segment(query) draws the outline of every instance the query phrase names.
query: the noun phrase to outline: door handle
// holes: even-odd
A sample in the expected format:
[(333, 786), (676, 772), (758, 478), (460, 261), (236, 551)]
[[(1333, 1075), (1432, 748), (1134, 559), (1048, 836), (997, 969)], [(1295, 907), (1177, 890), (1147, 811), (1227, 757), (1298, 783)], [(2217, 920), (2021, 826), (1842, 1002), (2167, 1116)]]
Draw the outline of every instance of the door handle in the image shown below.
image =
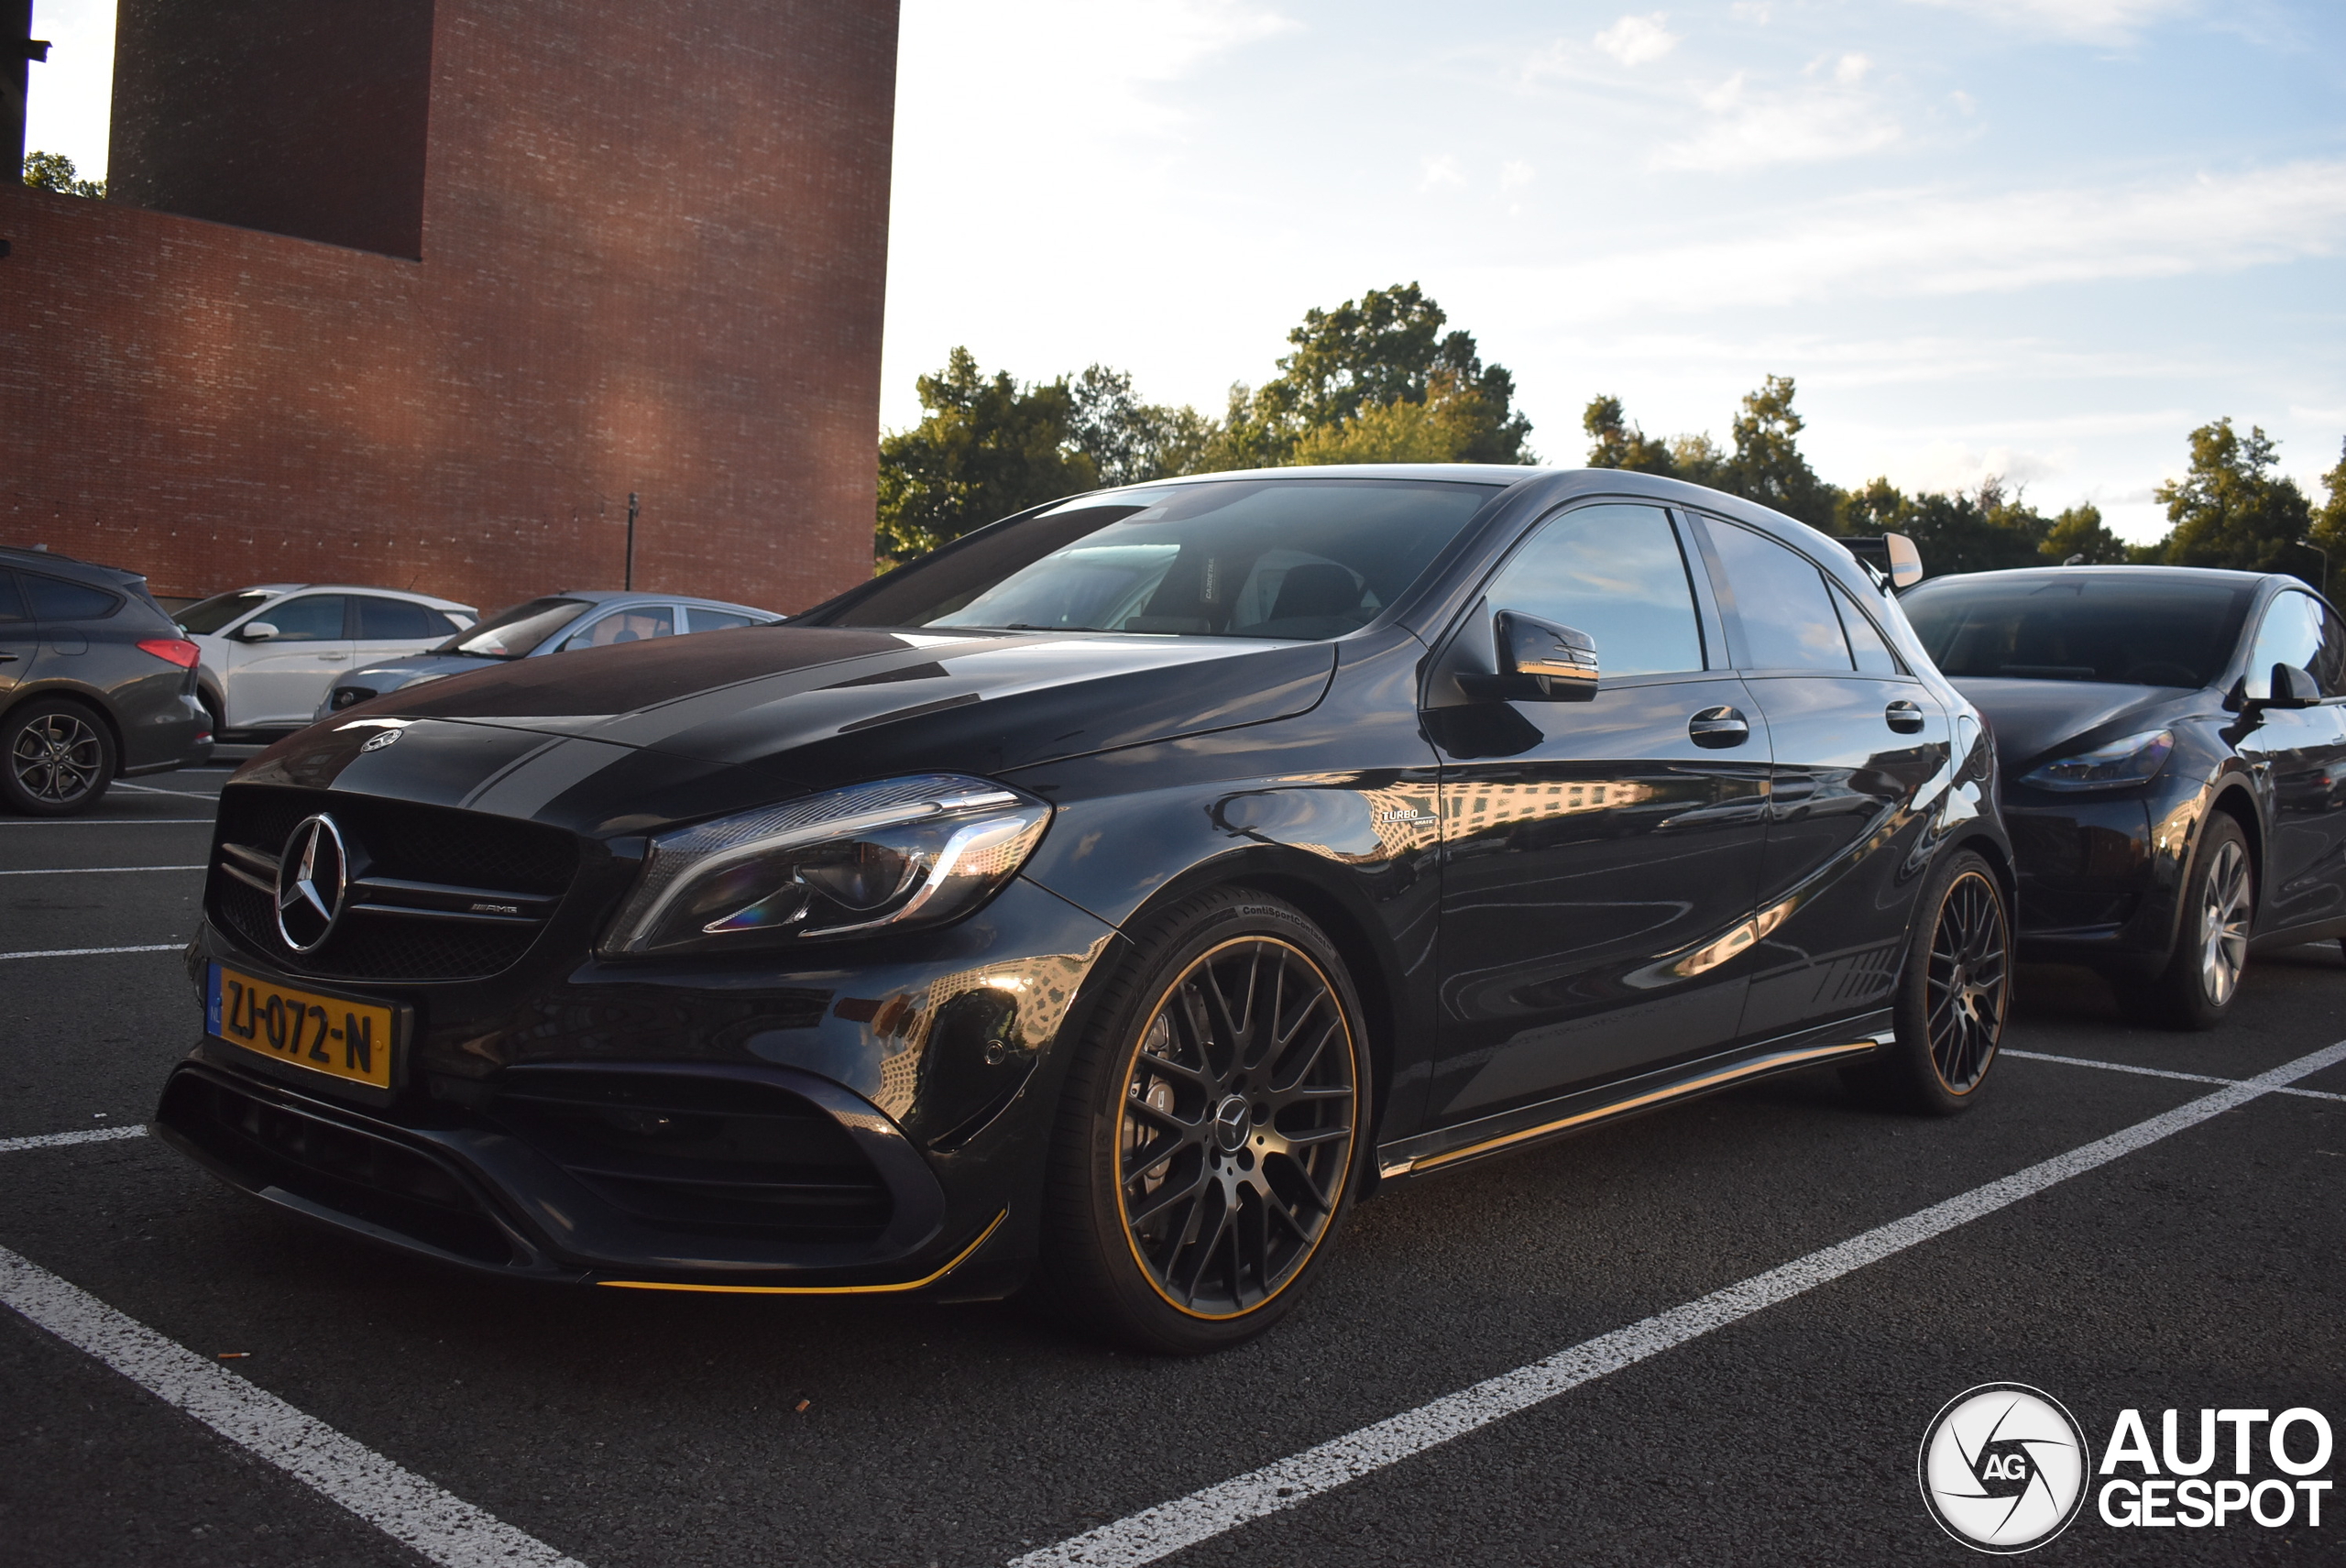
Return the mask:
[(329, 652), (319, 655), (322, 662), (341, 662), (348, 658), (348, 654), (337, 652)]
[(13, 652), (0, 652), (0, 663), (19, 662), (20, 655)]
[(1697, 711), (1690, 718), (1688, 727), (1690, 737), (1695, 745), (1710, 749), (1725, 749), (1742, 745), (1749, 738), (1749, 727), (1745, 716), (1732, 707), (1721, 705)]
[(1925, 719), (1922, 708), (1913, 701), (1901, 699), (1889, 704), (1884, 711), (1885, 721), (1891, 731), (1907, 734), (1919, 733), (1924, 727)]

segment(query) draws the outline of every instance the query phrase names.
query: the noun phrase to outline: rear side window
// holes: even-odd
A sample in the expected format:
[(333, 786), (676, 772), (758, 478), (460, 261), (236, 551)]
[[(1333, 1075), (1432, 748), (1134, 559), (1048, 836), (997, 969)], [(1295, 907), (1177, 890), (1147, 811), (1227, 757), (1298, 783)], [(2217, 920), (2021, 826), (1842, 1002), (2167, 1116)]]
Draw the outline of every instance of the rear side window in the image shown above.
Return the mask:
[(95, 620), (113, 614), (122, 602), (118, 597), (101, 589), (31, 573), (18, 574), (35, 619), (47, 622)]
[(417, 641), (433, 641), (446, 637), (449, 622), (427, 608), (409, 601), (361, 595), (355, 599), (359, 616), (357, 637), (363, 640), (395, 640)]
[(1715, 521), (1709, 531), (1722, 561), (1745, 639), (1743, 666), (1752, 669), (1802, 669), (1847, 673), (1856, 667), (1821, 570), (1799, 554), (1750, 530)]
[(29, 620), (15, 575), (5, 570), (0, 570), (0, 623), (19, 622)]
[(753, 624), (752, 619), (747, 616), (694, 606), (687, 609), (690, 630), (699, 632), (735, 628)]
[(673, 635), (675, 629), (673, 609), (666, 606), (642, 606), (600, 618), (574, 634), (562, 645), (565, 651), (617, 644)]
[(290, 598), (267, 608), (255, 620), (277, 627), (277, 641), (341, 640), (345, 635), (345, 598), (339, 595), (310, 595)]
[(1862, 673), (1895, 675), (1903, 673), (1902, 664), (1879, 630), (1842, 588), (1827, 580), (1857, 669)]
[(1495, 578), (1485, 595), (1489, 609), (1525, 612), (1580, 630), (1593, 638), (1604, 678), (1704, 669), (1699, 623), (1684, 562), (1667, 515), (1658, 508), (1618, 503), (1577, 509), (1546, 522)]

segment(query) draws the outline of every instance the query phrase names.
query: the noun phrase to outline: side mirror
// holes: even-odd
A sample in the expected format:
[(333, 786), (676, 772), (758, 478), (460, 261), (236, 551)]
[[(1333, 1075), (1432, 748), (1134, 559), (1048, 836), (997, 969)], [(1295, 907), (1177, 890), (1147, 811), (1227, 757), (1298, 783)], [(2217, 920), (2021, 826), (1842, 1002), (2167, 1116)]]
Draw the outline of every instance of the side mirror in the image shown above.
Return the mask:
[(246, 624), (236, 634), (238, 641), (249, 642), (262, 642), (272, 640), (279, 635), (279, 630), (274, 624), (264, 621), (253, 621)]
[(1500, 674), (1509, 685), (1522, 688), (1510, 694), (1529, 700), (1586, 701), (1596, 696), (1599, 678), (1598, 655), (1593, 638), (1582, 631), (1520, 612), (1499, 610), (1494, 620), (1494, 631)]
[(1889, 532), (1882, 536), (1889, 554), (1888, 575), (1894, 590), (1902, 590), (1921, 581), (1924, 574), (1918, 549), (1909, 536)]
[(2258, 706), (2275, 709), (2301, 709), (2318, 706), (2322, 699), (2319, 685), (2309, 673), (2299, 667), (2276, 663), (2272, 668), (2270, 675), (2270, 696), (2258, 701)]

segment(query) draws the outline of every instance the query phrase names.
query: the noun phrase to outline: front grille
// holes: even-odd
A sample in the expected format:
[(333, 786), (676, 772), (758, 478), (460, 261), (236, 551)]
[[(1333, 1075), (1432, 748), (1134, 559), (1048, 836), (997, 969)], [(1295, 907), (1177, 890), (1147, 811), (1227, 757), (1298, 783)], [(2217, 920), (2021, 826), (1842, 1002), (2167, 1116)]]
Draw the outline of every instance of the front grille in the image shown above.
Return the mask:
[(203, 1072), (182, 1071), (172, 1076), (156, 1119), (255, 1189), (275, 1187), (326, 1208), (467, 1259), (500, 1265), (515, 1261), (515, 1249), (465, 1183), (440, 1163), (410, 1148), (242, 1091)]
[[(216, 922), (290, 971), (326, 978), (404, 981), (478, 979), (495, 974), (517, 963), (535, 940), (576, 872), (578, 846), (569, 834), (545, 826), (409, 802), (250, 784), (223, 791), (218, 834), (219, 853), (208, 883), (207, 911)], [(351, 883), (343, 916), (326, 944), (307, 954), (295, 953), (278, 930), (271, 883), (287, 838), (304, 818), (323, 812), (334, 817), (351, 856)]]
[(795, 1242), (858, 1242), (878, 1237), (893, 1212), (891, 1194), (851, 1135), (817, 1105), (772, 1085), (732, 1079), (567, 1069), (526, 1069), (511, 1073), (487, 1113), (638, 1222), (663, 1230)]

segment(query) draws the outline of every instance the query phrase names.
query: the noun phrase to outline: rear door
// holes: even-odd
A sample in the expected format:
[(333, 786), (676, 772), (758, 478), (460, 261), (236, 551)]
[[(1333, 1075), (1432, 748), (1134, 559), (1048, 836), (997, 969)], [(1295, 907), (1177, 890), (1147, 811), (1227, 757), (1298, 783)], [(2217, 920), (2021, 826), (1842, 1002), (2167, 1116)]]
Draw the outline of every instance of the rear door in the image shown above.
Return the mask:
[(243, 628), (226, 637), (226, 666), (222, 673), (227, 708), (225, 723), (235, 729), (289, 727), (308, 724), (334, 678), (349, 667), (355, 641), (346, 627), (347, 598), (340, 594), (297, 593), (265, 607), (244, 624), (267, 623), (277, 628), (277, 635), (264, 642), (247, 641)]
[(31, 616), (16, 574), (0, 567), (0, 705), (4, 705), (17, 685), (27, 677), (39, 653), (38, 624)]
[(1760, 1039), (1888, 1005), (1920, 887), (1928, 799), (1946, 778), (1950, 754), (1949, 718), (1926, 686), (1903, 667), (1869, 612), (1802, 554), (1758, 531), (1707, 518), (1701, 526), (1740, 673), (1767, 723), (1773, 751), (1765, 860), (1758, 893), (1756, 969), (1745, 1004), (1741, 1034)]
[[(2273, 828), (2264, 859), (2259, 931), (2283, 929), (2346, 916), (2346, 707), (2325, 701), (2321, 707), (2291, 710), (2263, 709), (2237, 743), (2237, 749), (2263, 775), (2272, 810)], [(2259, 621), (2251, 650), (2244, 690), (2251, 698), (2270, 696), (2272, 665), (2285, 663), (2311, 674), (2325, 699), (2346, 696), (2346, 632), (2337, 616), (2308, 594), (2290, 589), (2274, 597)]]
[(447, 618), (420, 603), (378, 595), (350, 595), (356, 620), (352, 667), (422, 653), (446, 640), (455, 629)]
[(1430, 1106), (1436, 1120), (1454, 1123), (1491, 1115), (1665, 1060), (1701, 1055), (1731, 1038), (1740, 1015), (1747, 967), (1739, 961), (1764, 848), (1768, 740), (1749, 696), (1705, 624), (1677, 529), (1660, 507), (1603, 503), (1566, 511), (1542, 523), (1498, 572), (1459, 635), (1488, 641), (1498, 610), (1528, 613), (1587, 632), (1595, 641), (1602, 678), (1590, 702), (1487, 702), (1427, 710), (1427, 728), (1441, 754), (1443, 852), (1441, 1047)]

